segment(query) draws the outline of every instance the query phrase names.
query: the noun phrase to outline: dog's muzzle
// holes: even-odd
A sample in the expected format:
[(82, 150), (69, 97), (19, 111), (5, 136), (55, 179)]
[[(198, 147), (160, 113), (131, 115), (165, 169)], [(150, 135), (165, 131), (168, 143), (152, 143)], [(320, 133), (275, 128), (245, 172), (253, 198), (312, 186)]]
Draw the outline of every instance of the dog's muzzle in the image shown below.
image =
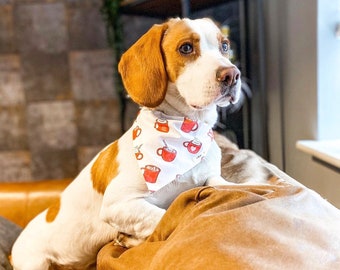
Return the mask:
[(217, 69), (216, 74), (216, 80), (222, 84), (221, 87), (221, 95), (224, 97), (229, 97), (231, 103), (234, 103), (236, 98), (237, 92), (236, 86), (240, 80), (241, 74), (239, 70), (236, 66), (231, 66), (233, 67), (221, 67)]
[(225, 86), (230, 87), (237, 84), (237, 83), (240, 78), (240, 73), (239, 69), (235, 66), (231, 66), (233, 67), (219, 67), (216, 73), (216, 80), (224, 84)]

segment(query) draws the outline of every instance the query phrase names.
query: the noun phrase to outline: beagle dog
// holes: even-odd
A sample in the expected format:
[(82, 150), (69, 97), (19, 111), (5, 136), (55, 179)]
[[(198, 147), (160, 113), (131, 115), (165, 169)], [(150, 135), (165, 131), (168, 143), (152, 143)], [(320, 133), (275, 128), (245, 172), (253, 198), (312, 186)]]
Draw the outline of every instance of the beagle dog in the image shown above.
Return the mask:
[(45, 210), (29, 223), (15, 243), (12, 250), (12, 262), (15, 270), (46, 270), (56, 266), (71, 269), (95, 269), (96, 255), (102, 246), (111, 241), (126, 247), (135, 246), (151, 234), (162, 217), (171, 201), (182, 191), (201, 185), (217, 185), (227, 183), (220, 175), (220, 150), (213, 138), (212, 128), (218, 117), (216, 106), (226, 106), (238, 102), (241, 87), (240, 70), (228, 60), (229, 42), (211, 20), (206, 18), (193, 20), (176, 18), (159, 25), (155, 25), (124, 53), (119, 64), (119, 71), (128, 94), (142, 108), (133, 125), (123, 136), (102, 150), (80, 173), (61, 195), (58, 203)]

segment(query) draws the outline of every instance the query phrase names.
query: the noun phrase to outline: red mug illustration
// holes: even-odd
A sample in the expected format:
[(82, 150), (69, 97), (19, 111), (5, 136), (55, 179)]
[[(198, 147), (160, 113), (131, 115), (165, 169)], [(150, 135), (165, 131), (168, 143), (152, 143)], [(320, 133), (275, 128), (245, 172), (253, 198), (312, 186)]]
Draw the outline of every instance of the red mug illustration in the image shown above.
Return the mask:
[(163, 146), (165, 147), (159, 148), (157, 150), (157, 154), (162, 157), (163, 160), (167, 162), (172, 162), (175, 158), (177, 154), (177, 151), (174, 149), (167, 146)]
[(147, 165), (141, 169), (145, 170), (144, 171), (143, 175), (146, 182), (152, 183), (156, 183), (157, 181), (158, 176), (161, 170), (161, 169), (156, 166), (152, 165)]
[(139, 126), (136, 126), (133, 130), (132, 135), (133, 133), (133, 140), (134, 140), (141, 134), (142, 130)]
[(197, 121), (195, 121), (187, 117), (185, 117), (183, 122), (181, 126), (181, 130), (184, 132), (188, 133), (192, 131), (194, 131), (198, 129), (198, 125)]
[(143, 145), (143, 144), (133, 147), (135, 148), (135, 155), (137, 160), (139, 160), (143, 159), (144, 155), (143, 154), (140, 150)]
[(140, 146), (135, 147), (135, 156), (137, 160), (139, 160), (143, 159), (144, 155), (143, 154), (140, 150), (140, 149), (142, 145), (138, 145)]
[(190, 140), (192, 141), (187, 141), (183, 143), (184, 147), (186, 147), (188, 151), (192, 154), (197, 154), (200, 150), (202, 146), (202, 144), (199, 140), (195, 138), (196, 139)]
[(168, 121), (165, 119), (159, 119), (161, 118), (157, 119), (154, 125), (154, 128), (159, 131), (162, 132), (166, 133), (169, 132), (169, 128)]
[(143, 153), (139, 152), (135, 152), (135, 156), (137, 160), (139, 160), (143, 159), (143, 155), (144, 157)]

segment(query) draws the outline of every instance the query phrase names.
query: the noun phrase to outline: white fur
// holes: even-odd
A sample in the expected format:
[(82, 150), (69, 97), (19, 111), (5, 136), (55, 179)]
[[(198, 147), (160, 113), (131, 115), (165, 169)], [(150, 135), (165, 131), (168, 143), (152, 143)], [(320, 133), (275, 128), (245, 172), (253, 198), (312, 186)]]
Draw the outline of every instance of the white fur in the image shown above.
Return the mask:
[[(217, 37), (218, 27), (209, 25), (203, 18), (203, 20), (187, 21), (191, 28), (202, 37), (206, 37), (200, 40), (200, 47), (201, 55), (197, 60), (185, 66), (184, 71), (178, 79), (176, 83), (177, 88), (182, 97), (185, 99), (188, 105), (192, 105), (200, 107), (204, 107), (212, 104), (221, 96), (220, 89), (220, 83), (216, 79), (216, 68), (221, 66), (230, 67), (234, 66), (229, 59), (221, 55), (219, 44)], [(216, 105), (222, 106), (226, 106), (230, 104), (229, 99), (224, 99)], [(239, 89), (241, 85), (241, 80), (238, 80), (236, 89)], [(237, 90), (236, 95), (236, 100), (238, 100), (241, 92)], [(204, 80), (198, 79), (200, 78), (204, 78)], [(201, 91), (197, 93), (200, 89)]]
[[(62, 194), (60, 211), (53, 222), (47, 223), (45, 219), (46, 211), (42, 213), (29, 223), (16, 242), (12, 251), (12, 258), (15, 270), (46, 270), (51, 263), (70, 266), (79, 269), (90, 269), (96, 258), (96, 254), (101, 247), (110, 241), (115, 240), (127, 246), (138, 244), (151, 234), (165, 212), (165, 209), (184, 187), (170, 186), (153, 196), (149, 196), (145, 182), (137, 166), (132, 146), (131, 130), (118, 140), (119, 151), (117, 158), (119, 165), (119, 173), (109, 184), (103, 196), (94, 190), (91, 175), (91, 168), (98, 156), (92, 160)], [(221, 84), (216, 79), (216, 69), (221, 66), (233, 67), (229, 60), (221, 54), (217, 37), (218, 29), (210, 20), (186, 20), (187, 24), (200, 36), (200, 47), (201, 55), (197, 60), (185, 66), (181, 74), (176, 81), (168, 84), (166, 97), (156, 109), (170, 115), (186, 116), (203, 121), (213, 126), (217, 119), (216, 105), (227, 106), (230, 102), (230, 98), (221, 96)], [(180, 181), (184, 183), (185, 188), (207, 184), (212, 185), (224, 183), (220, 175), (220, 163), (221, 155), (218, 145), (214, 142), (204, 161), (182, 176)], [(240, 79), (230, 91), (234, 91), (234, 103), (238, 99), (240, 91)], [(124, 235), (132, 235), (126, 239)]]

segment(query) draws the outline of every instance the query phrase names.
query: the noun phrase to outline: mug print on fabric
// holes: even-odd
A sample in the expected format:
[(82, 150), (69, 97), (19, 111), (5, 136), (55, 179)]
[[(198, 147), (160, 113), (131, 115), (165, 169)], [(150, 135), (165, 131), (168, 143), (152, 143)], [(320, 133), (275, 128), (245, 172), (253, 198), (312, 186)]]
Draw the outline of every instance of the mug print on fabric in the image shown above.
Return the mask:
[(181, 130), (187, 133), (191, 132), (192, 131), (196, 131), (198, 129), (198, 125), (197, 121), (195, 121), (187, 117), (185, 117), (183, 122), (181, 126)]
[(157, 180), (159, 174), (161, 170), (161, 169), (153, 165), (147, 165), (141, 169), (144, 171), (143, 175), (145, 179), (145, 181), (151, 183), (155, 183)]
[(169, 130), (168, 120), (164, 119), (156, 119), (154, 126), (157, 131), (158, 129), (158, 131), (166, 133), (170, 131)]
[(207, 153), (213, 140), (212, 131), (210, 127), (205, 123), (190, 119), (186, 117), (170, 117), (158, 111), (154, 111), (144, 108), (139, 113), (135, 122), (132, 128), (132, 136), (135, 156), (142, 174), (150, 192), (156, 191), (163, 187), (194, 167), (202, 160)]
[(135, 156), (137, 160), (139, 160), (143, 159), (144, 156), (140, 149), (142, 146), (143, 145), (140, 145), (134, 148), (135, 152)]
[(190, 141), (187, 141), (183, 143), (184, 147), (186, 147), (188, 151), (192, 154), (197, 154), (200, 150), (202, 146), (202, 143), (196, 138)]
[(133, 130), (133, 134), (132, 132), (133, 136), (133, 140), (134, 140), (140, 135), (142, 130), (141, 129), (139, 126), (136, 126)]
[(165, 144), (162, 148), (158, 148), (157, 150), (157, 154), (162, 157), (163, 160), (167, 162), (172, 162), (176, 157), (177, 153), (176, 149), (169, 147), (165, 141), (164, 139), (163, 142)]

